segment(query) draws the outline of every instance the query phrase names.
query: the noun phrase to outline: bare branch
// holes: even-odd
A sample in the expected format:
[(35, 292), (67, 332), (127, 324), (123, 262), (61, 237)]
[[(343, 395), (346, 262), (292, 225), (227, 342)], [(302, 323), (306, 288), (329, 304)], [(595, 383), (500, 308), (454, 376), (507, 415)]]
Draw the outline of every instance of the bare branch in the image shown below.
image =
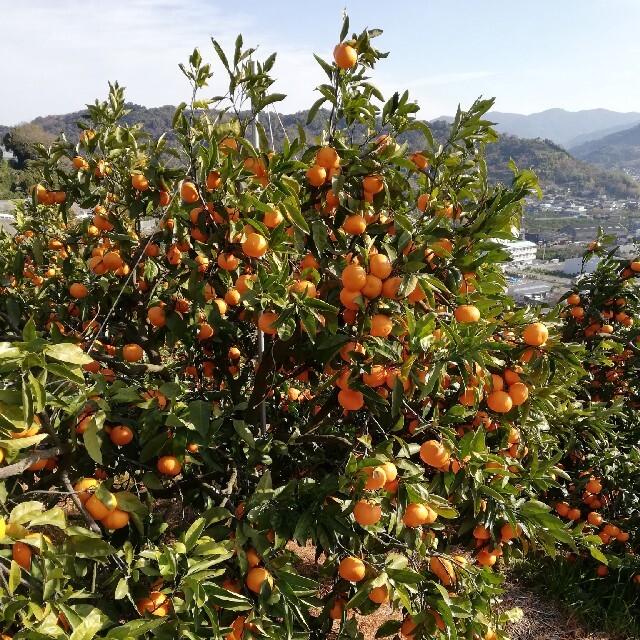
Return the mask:
[(66, 487), (72, 500), (84, 518), (90, 530), (95, 533), (102, 535), (102, 531), (96, 522), (83, 505), (73, 487), (69, 478), (68, 472), (65, 469), (61, 474), (61, 478), (65, 487)]
[(0, 468), (0, 480), (22, 474), (28, 467), (37, 462), (44, 459), (49, 459), (66, 451), (67, 451), (67, 448), (60, 446), (47, 449), (35, 451), (25, 458), (8, 466)]

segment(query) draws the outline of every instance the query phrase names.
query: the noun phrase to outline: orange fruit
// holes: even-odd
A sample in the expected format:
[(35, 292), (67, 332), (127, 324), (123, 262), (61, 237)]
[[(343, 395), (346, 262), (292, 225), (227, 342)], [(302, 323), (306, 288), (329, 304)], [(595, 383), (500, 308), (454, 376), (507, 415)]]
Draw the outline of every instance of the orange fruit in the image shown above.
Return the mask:
[(435, 522), (438, 514), (425, 504), (411, 503), (406, 508), (402, 518), (403, 523), (408, 527), (414, 528)]
[(341, 69), (352, 69), (357, 63), (358, 55), (356, 49), (349, 45), (344, 43), (340, 43), (334, 48), (333, 55), (336, 65)]
[(585, 487), (588, 492), (595, 494), (599, 494), (602, 490), (602, 484), (599, 480), (595, 478), (591, 478)]
[(264, 236), (258, 233), (250, 233), (242, 244), (242, 249), (245, 254), (250, 257), (257, 258), (264, 256), (269, 248), (268, 242)]
[(345, 288), (351, 291), (360, 291), (366, 283), (367, 274), (364, 268), (357, 264), (354, 263), (347, 266), (342, 272), (341, 276), (342, 282)]
[(284, 220), (283, 216), (279, 210), (275, 209), (274, 211), (265, 212), (263, 220), (264, 225), (269, 228), (275, 228), (279, 226)]
[(415, 637), (415, 632), (419, 626), (412, 620), (411, 616), (407, 616), (409, 617), (405, 618), (400, 629), (400, 633), (404, 638), (408, 638), (410, 640)]
[(202, 341), (206, 340), (210, 338), (215, 334), (215, 330), (210, 324), (206, 323), (201, 323), (199, 326), (198, 337), (198, 341)]
[(429, 203), (430, 199), (430, 194), (421, 194), (418, 198), (417, 203), (417, 207), (421, 212), (425, 211)]
[(233, 271), (238, 267), (239, 261), (237, 257), (232, 254), (228, 253), (222, 253), (218, 255), (217, 262), (218, 266), (224, 270), (229, 271)]
[(454, 312), (454, 317), (458, 323), (471, 323), (476, 322), (481, 318), (481, 314), (478, 308), (473, 305), (460, 305)]
[(360, 469), (367, 477), (365, 485), (365, 489), (370, 490), (377, 490), (383, 487), (387, 480), (386, 475), (383, 468), (379, 466), (374, 467), (367, 467)]
[(159, 306), (155, 306), (148, 309), (147, 318), (152, 325), (156, 327), (163, 327), (166, 322), (166, 315), (163, 309)]
[(95, 493), (86, 501), (85, 506), (86, 509), (92, 517), (96, 520), (101, 520), (109, 514), (112, 510), (96, 497)]
[(377, 298), (381, 294), (383, 287), (383, 283), (381, 279), (371, 274), (368, 274), (364, 285), (361, 290), (362, 295), (370, 299)]
[(261, 567), (253, 567), (248, 572), (246, 579), (246, 584), (249, 589), (255, 593), (260, 593), (262, 586), (266, 581), (269, 585), (269, 587), (273, 587), (273, 579), (270, 573), (265, 569)]
[(382, 365), (372, 365), (370, 373), (363, 372), (362, 379), (364, 384), (370, 387), (378, 387), (386, 383), (386, 379), (387, 373), (386, 368)]
[(530, 346), (537, 347), (541, 346), (548, 340), (548, 328), (542, 323), (536, 322), (527, 326), (523, 332), (522, 336), (526, 344)]
[(410, 159), (418, 168), (418, 169), (422, 170), (426, 169), (429, 164), (428, 159), (422, 154), (417, 152), (410, 155)]
[(488, 395), (486, 401), (488, 407), (492, 410), (499, 413), (506, 413), (511, 410), (513, 403), (511, 396), (506, 391), (495, 391)]
[(180, 190), (180, 194), (183, 200), (188, 203), (193, 203), (199, 200), (199, 194), (198, 190), (196, 186), (193, 182), (186, 181), (181, 184)]
[(515, 531), (510, 523), (505, 523), (501, 528), (501, 541), (505, 542), (518, 537), (522, 534), (522, 528), (518, 524)]
[(85, 159), (80, 156), (77, 156), (72, 159), (72, 163), (74, 167), (75, 168), (80, 171), (80, 170), (84, 170), (88, 169), (89, 166)]
[(70, 294), (73, 298), (80, 299), (85, 297), (88, 295), (89, 291), (87, 287), (84, 284), (75, 282), (71, 285), (69, 289)]
[(277, 328), (273, 328), (270, 326), (279, 320), (279, 314), (271, 312), (264, 312), (258, 320), (258, 327), (261, 331), (267, 335), (273, 335), (277, 334)]
[(207, 190), (211, 191), (219, 188), (222, 184), (220, 173), (212, 170), (209, 173), (206, 180), (206, 184)]
[(393, 327), (393, 323), (390, 317), (383, 314), (376, 314), (371, 319), (371, 324), (370, 335), (376, 337), (387, 337), (392, 331)]
[(19, 566), (28, 571), (30, 571), (31, 565), (32, 552), (29, 546), (22, 542), (15, 542), (12, 547), (12, 557)]
[(101, 524), (106, 528), (110, 530), (115, 530), (123, 528), (129, 524), (130, 518), (129, 513), (117, 507), (105, 517), (101, 519)]
[[(567, 516), (570, 520), (574, 521), (580, 519), (581, 515), (581, 511), (577, 508), (573, 508), (568, 511)], [(606, 530), (605, 533), (607, 533)]]
[(340, 620), (343, 614), (346, 602), (344, 600), (338, 597), (336, 597), (333, 605), (329, 611), (328, 616), (333, 620)]
[(250, 548), (246, 553), (247, 560), (250, 567), (254, 567), (259, 565), (261, 561), (260, 557), (254, 548)]
[(364, 395), (359, 391), (347, 389), (342, 389), (338, 395), (338, 402), (345, 410), (356, 411), (360, 409), (364, 406)]
[(299, 280), (291, 285), (290, 290), (298, 294), (302, 295), (306, 294), (310, 298), (314, 298), (317, 296), (317, 292), (316, 287), (312, 281), (306, 280)]
[(314, 187), (318, 187), (322, 186), (325, 182), (327, 177), (327, 170), (322, 166), (317, 164), (313, 165), (307, 170), (306, 175), (308, 181), (310, 185)]
[(529, 393), (528, 387), (524, 383), (520, 382), (517, 382), (508, 388), (508, 394), (512, 401), (513, 406), (518, 406), (526, 401), (528, 397)]
[(383, 280), (389, 277), (392, 271), (392, 266), (390, 260), (386, 255), (378, 253), (370, 256), (369, 263), (369, 269), (371, 274)]
[(145, 191), (149, 189), (149, 183), (147, 179), (144, 175), (140, 174), (133, 174), (131, 177), (131, 181), (133, 188), (140, 192)]
[(497, 555), (496, 555), (485, 550), (481, 550), (477, 555), (477, 559), (478, 563), (482, 566), (492, 566), (496, 564), (497, 559)]
[(437, 468), (443, 467), (449, 460), (449, 454), (443, 445), (438, 440), (430, 440), (423, 443), (420, 448), (420, 458), (424, 463)]
[(399, 290), (402, 283), (402, 278), (395, 276), (397, 277), (391, 277), (385, 280), (384, 279), (381, 296), (384, 298), (395, 300), (399, 300), (402, 296), (399, 295)]
[(167, 400), (166, 396), (159, 391), (155, 389), (150, 389), (152, 390), (147, 391), (142, 394), (142, 397), (150, 400), (155, 398), (158, 404), (159, 410), (164, 410), (167, 405)]
[(391, 462), (385, 462), (381, 466), (385, 473), (387, 483), (395, 481), (397, 477), (398, 473), (396, 465)]
[(109, 435), (110, 439), (115, 445), (119, 446), (123, 446), (130, 443), (133, 439), (133, 433), (131, 429), (123, 425), (119, 425), (111, 429)]
[(375, 587), (369, 592), (368, 597), (370, 600), (377, 604), (381, 604), (387, 602), (389, 598), (388, 589), (386, 585), (380, 585), (382, 586)]
[(231, 289), (224, 294), (224, 300), (228, 305), (232, 306), (236, 306), (240, 303), (241, 297), (240, 292), (235, 289)]
[(142, 347), (138, 344), (132, 343), (123, 346), (122, 351), (123, 359), (128, 362), (137, 362), (141, 360), (144, 354)]
[(344, 231), (352, 235), (359, 235), (363, 234), (367, 227), (367, 223), (364, 217), (358, 214), (354, 214), (347, 217), (344, 222), (342, 228), (343, 226)]
[(363, 299), (361, 291), (352, 291), (348, 289), (344, 288), (340, 292), (339, 297), (342, 304), (345, 308), (349, 310), (356, 311), (360, 309), (359, 302), (363, 301)]
[(382, 178), (378, 175), (371, 175), (364, 178), (363, 183), (363, 187), (365, 191), (374, 194), (381, 192), (384, 188), (384, 183)]
[(84, 478), (74, 485), (73, 488), (82, 504), (84, 504), (88, 501), (92, 494), (89, 490), (96, 490), (99, 484), (95, 478)]
[(374, 502), (367, 500), (360, 500), (354, 507), (353, 513), (355, 521), (362, 526), (368, 526), (376, 524), (381, 518), (382, 512), (381, 507)]
[(182, 466), (178, 459), (174, 456), (168, 455), (160, 458), (157, 463), (157, 468), (159, 472), (165, 475), (171, 476), (175, 476), (179, 474), (182, 470)]
[(358, 558), (350, 556), (341, 560), (338, 569), (339, 575), (345, 580), (352, 582), (358, 582), (364, 578), (366, 569), (363, 561)]
[(602, 524), (603, 520), (602, 516), (599, 513), (595, 512), (590, 512), (587, 517), (587, 521), (592, 525), (595, 526), (599, 526)]
[(446, 587), (457, 582), (456, 574), (452, 564), (449, 560), (441, 557), (431, 556), (430, 558), (429, 565), (431, 572), (435, 574)]
[(337, 168), (340, 166), (340, 159), (337, 151), (334, 148), (326, 146), (318, 150), (316, 157), (316, 164), (326, 169)]

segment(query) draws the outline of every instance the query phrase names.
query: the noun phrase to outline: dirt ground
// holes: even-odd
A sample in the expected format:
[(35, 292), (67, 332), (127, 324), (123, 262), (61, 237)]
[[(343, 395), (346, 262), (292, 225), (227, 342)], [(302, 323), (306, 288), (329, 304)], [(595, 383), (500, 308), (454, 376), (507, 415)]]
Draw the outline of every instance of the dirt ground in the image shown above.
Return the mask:
[[(505, 586), (506, 592), (502, 599), (501, 609), (506, 610), (518, 607), (523, 611), (523, 618), (509, 627), (510, 640), (611, 640), (607, 634), (594, 634), (587, 631), (560, 606), (544, 599), (528, 590), (510, 576)], [(388, 605), (381, 605), (375, 614), (365, 617), (360, 617), (360, 629), (364, 632), (366, 640), (374, 640), (376, 631), (382, 623), (390, 619), (401, 619), (401, 616)], [(305, 572), (305, 567), (311, 568), (315, 563), (315, 549), (311, 546), (302, 547), (290, 543), (287, 547), (301, 559), (299, 570), (303, 573), (311, 574), (311, 571)]]

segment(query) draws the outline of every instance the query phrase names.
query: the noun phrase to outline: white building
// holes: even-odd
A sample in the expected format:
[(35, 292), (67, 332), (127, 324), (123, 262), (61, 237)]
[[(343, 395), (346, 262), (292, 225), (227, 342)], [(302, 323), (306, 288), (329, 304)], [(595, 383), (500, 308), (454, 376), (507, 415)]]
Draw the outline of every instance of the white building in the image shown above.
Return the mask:
[(532, 264), (536, 258), (537, 246), (535, 243), (524, 240), (513, 241), (500, 239), (496, 241), (505, 248), (508, 253), (509, 253), (513, 263), (520, 264)]

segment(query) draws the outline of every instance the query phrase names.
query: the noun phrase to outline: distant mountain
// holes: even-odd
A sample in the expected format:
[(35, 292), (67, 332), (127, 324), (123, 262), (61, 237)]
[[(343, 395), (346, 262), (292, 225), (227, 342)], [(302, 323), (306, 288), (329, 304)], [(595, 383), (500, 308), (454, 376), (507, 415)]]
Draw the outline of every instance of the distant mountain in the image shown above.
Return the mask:
[[(571, 188), (573, 192), (588, 195), (606, 195), (617, 198), (640, 195), (640, 184), (621, 173), (607, 170), (577, 160), (564, 149), (550, 140), (540, 139), (529, 139), (503, 134), (498, 143), (487, 146), (487, 161), (490, 177), (494, 180), (510, 181), (512, 176), (508, 166), (511, 157), (519, 168), (530, 168), (537, 172), (543, 187)], [(298, 136), (298, 125), (302, 125), (309, 139), (320, 135), (328, 113), (321, 110), (311, 125), (306, 125), (308, 111), (291, 114), (279, 114), (277, 119), (271, 116), (271, 126), (263, 121), (269, 138), (273, 133), (273, 144), (275, 148), (281, 148), (285, 133), (291, 140)], [(175, 107), (171, 106), (152, 108), (129, 104), (131, 111), (124, 119), (128, 124), (141, 123), (144, 131), (156, 138), (170, 130)], [(77, 123), (86, 112), (79, 111), (74, 113), (36, 118), (33, 123), (41, 126), (46, 132), (57, 135), (63, 131), (70, 141), (77, 141), (79, 133)], [(434, 138), (441, 141), (446, 139), (452, 118), (429, 122)], [(410, 149), (419, 149), (424, 143), (417, 131), (410, 131), (399, 142), (407, 142)], [(490, 118), (497, 120), (495, 112)]]
[(629, 124), (625, 124), (596, 131), (578, 136), (569, 141), (565, 146), (571, 153), (576, 148), (586, 143), (599, 140), (617, 132), (626, 130), (631, 128)]
[(486, 149), (486, 157), (491, 176), (504, 182), (509, 181), (512, 175), (507, 166), (511, 157), (519, 169), (529, 168), (534, 170), (538, 176), (542, 188), (553, 186), (565, 189), (570, 188), (573, 194), (585, 196), (598, 196), (605, 195), (615, 198), (638, 197), (640, 193), (640, 183), (620, 171), (606, 169), (573, 157), (567, 150), (549, 140), (529, 139), (503, 134), (496, 144), (488, 145)]
[(487, 114), (487, 118), (497, 123), (496, 129), (500, 132), (527, 138), (536, 138), (549, 139), (565, 147), (569, 148), (574, 140), (582, 136), (599, 135), (605, 134), (615, 128), (625, 128), (640, 123), (640, 113), (636, 112), (623, 113), (602, 109), (595, 109), (573, 112), (562, 109), (550, 109), (545, 111), (528, 115), (491, 111)]
[(590, 141), (573, 148), (571, 152), (577, 157), (588, 162), (608, 168), (632, 170), (636, 173), (640, 173), (640, 124), (636, 126), (611, 134), (599, 139)]

